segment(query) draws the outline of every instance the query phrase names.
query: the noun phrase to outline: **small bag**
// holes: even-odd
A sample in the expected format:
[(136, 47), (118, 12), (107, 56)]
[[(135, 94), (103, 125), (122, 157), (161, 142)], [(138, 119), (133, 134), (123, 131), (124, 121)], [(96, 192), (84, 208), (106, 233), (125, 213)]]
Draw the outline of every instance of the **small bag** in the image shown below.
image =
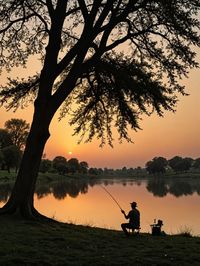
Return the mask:
[(154, 224), (151, 225), (152, 231), (152, 235), (157, 236), (161, 235), (162, 234), (161, 229), (161, 228), (163, 225), (163, 221), (162, 220), (158, 220), (157, 224), (155, 219), (154, 221)]

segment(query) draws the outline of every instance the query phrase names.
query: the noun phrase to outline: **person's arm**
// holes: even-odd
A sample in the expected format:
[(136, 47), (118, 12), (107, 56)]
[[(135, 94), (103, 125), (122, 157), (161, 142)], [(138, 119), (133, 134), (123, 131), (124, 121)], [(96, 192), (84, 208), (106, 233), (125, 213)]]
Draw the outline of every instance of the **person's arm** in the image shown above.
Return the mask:
[(124, 216), (127, 220), (129, 217), (129, 213), (127, 216), (124, 210), (121, 210), (121, 211), (124, 215)]

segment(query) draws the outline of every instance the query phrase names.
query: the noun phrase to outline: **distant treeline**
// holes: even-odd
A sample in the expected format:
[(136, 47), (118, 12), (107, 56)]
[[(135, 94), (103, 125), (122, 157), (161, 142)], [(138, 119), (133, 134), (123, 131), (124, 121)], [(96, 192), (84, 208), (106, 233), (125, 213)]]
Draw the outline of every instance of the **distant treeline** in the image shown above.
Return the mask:
[(195, 159), (188, 157), (183, 158), (180, 156), (174, 156), (174, 157), (168, 160), (166, 158), (162, 157), (156, 157), (146, 163), (146, 169), (149, 174), (162, 173), (170, 172), (172, 171), (176, 173), (185, 172), (189, 171), (193, 169), (194, 170), (200, 171), (200, 158)]
[(129, 177), (136, 176), (134, 177), (141, 176), (146, 176), (146, 174), (163, 174), (167, 172), (172, 173), (180, 173), (187, 172), (192, 170), (200, 172), (200, 158), (194, 159), (188, 157), (184, 158), (179, 156), (175, 156), (168, 160), (162, 157), (156, 157), (146, 163), (145, 168), (138, 167), (134, 168), (130, 168), (124, 167), (120, 169), (100, 168), (89, 168), (88, 163), (84, 161), (80, 162), (75, 157), (67, 161), (66, 157), (61, 156), (57, 156), (51, 161), (47, 159), (42, 159), (40, 167), (40, 172), (51, 172), (58, 173), (64, 175), (70, 173), (79, 173), (100, 176), (120, 177), (125, 176)]
[[(79, 162), (78, 158), (72, 158), (68, 160), (62, 156), (57, 156), (52, 160), (46, 159), (44, 155), (40, 165), (40, 172), (44, 173), (48, 172), (53, 173), (57, 173), (63, 175), (70, 173), (75, 174), (75, 173), (95, 175), (96, 176), (105, 175), (103, 176), (126, 177), (124, 176), (130, 177), (134, 176), (135, 177), (148, 174), (163, 174), (167, 172), (171, 172), (175, 173), (186, 172), (191, 170), (200, 171), (200, 158), (194, 159), (189, 157), (183, 158), (180, 156), (175, 156), (168, 160), (163, 157), (156, 157), (146, 163), (145, 168), (138, 167), (134, 168), (128, 168), (124, 167), (120, 169), (98, 168), (89, 168), (88, 162), (84, 161)], [(25, 120), (19, 119), (11, 119), (5, 122), (5, 128), (0, 129), (0, 169), (10, 171), (11, 168), (17, 169), (20, 163), (29, 130), (29, 124)]]

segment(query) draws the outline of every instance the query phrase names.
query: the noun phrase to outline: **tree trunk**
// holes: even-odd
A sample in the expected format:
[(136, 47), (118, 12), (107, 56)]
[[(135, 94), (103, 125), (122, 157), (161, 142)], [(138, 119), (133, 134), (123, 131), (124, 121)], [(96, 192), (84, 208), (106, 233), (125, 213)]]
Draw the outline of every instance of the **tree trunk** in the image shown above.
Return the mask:
[(37, 177), (42, 156), (45, 145), (50, 135), (49, 132), (49, 125), (53, 115), (50, 115), (49, 109), (47, 105), (44, 107), (45, 104), (38, 104), (36, 99), (35, 106), (35, 110), (32, 124), (29, 135), (27, 139), (26, 146), (17, 177), (15, 184), (10, 197), (7, 203), (0, 210), (0, 214), (5, 214), (9, 213), (11, 214), (18, 213), (25, 218), (29, 218), (38, 217), (39, 213), (34, 209), (34, 204), (33, 199)]

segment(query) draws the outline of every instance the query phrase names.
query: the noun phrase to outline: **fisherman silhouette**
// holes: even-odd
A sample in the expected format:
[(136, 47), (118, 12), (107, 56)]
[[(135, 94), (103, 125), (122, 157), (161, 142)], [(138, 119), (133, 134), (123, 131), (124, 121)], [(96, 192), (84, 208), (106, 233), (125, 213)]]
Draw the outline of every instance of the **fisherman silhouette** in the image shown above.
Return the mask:
[(137, 205), (137, 203), (135, 202), (131, 202), (133, 203), (129, 203), (131, 204), (131, 208), (132, 208), (129, 212), (127, 216), (124, 210), (121, 210), (121, 211), (124, 215), (125, 218), (130, 220), (129, 221), (128, 223), (123, 223), (122, 222), (121, 227), (124, 232), (126, 236), (129, 236), (130, 234), (127, 229), (130, 229), (134, 231), (135, 229), (139, 230), (140, 228), (140, 213), (138, 209), (136, 209)]

